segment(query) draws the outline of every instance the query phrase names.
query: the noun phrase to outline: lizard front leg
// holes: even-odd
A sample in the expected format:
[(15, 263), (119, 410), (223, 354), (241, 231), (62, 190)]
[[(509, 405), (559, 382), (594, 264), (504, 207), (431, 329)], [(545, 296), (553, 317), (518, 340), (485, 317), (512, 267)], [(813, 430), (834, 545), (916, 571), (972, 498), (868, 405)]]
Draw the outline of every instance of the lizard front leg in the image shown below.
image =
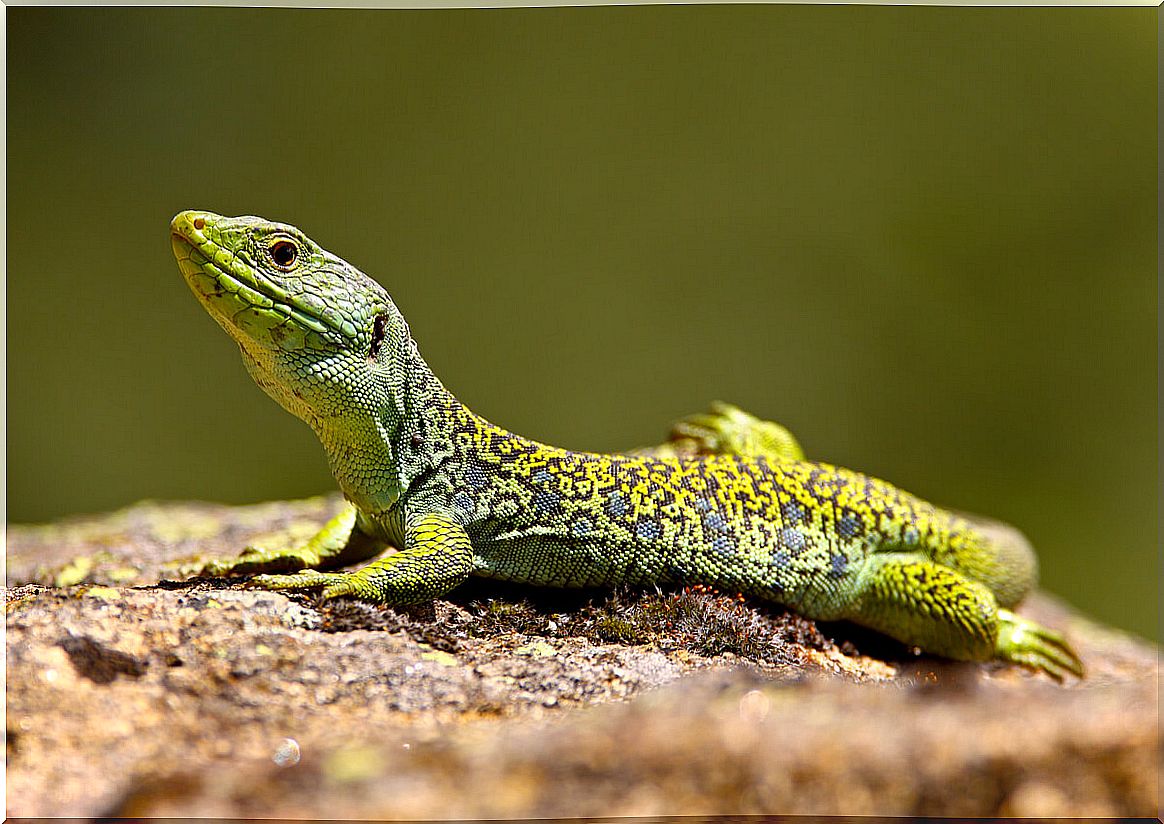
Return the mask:
[(405, 547), (353, 572), (321, 572), (310, 570), (288, 575), (260, 575), (248, 582), (249, 586), (267, 589), (323, 588), (323, 596), (327, 599), (347, 595), (370, 602), (400, 605), (426, 601), (444, 594), (464, 581), (472, 571), (474, 560), (470, 539), (461, 525), (442, 515), (428, 514), (412, 519), (405, 530)]

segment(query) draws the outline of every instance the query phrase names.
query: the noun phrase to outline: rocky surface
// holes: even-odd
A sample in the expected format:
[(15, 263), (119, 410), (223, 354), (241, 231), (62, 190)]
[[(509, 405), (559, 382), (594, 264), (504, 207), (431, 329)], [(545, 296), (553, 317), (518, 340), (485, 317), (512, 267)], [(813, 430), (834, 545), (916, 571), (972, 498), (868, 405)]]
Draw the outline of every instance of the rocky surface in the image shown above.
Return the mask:
[(236, 580), (182, 580), (198, 554), (228, 554), (270, 529), (308, 534), (338, 505), (334, 498), (243, 507), (145, 503), (108, 515), (35, 527), (9, 527), (7, 539), (7, 815), (301, 818), (461, 818), (770, 813), (986, 816), (1156, 816), (1160, 759), (1156, 647), (1093, 623), (1045, 596), (1032, 597), (1021, 611), (1066, 632), (1088, 666), (1088, 678), (1063, 685), (1013, 666), (952, 664), (923, 656), (848, 625), (818, 625), (792, 614), (710, 591), (566, 593), (474, 583), (433, 604), (402, 610), (242, 589)]

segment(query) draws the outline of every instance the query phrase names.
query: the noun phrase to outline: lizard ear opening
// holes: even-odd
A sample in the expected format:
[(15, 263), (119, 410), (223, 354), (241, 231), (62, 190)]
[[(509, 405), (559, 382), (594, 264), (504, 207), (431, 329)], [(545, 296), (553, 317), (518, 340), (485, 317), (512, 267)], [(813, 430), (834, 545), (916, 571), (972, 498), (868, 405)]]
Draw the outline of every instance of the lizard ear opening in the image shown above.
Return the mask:
[(378, 358), (382, 344), (385, 338), (388, 319), (388, 315), (383, 313), (376, 316), (373, 326), (369, 351), (369, 360), (375, 360)]

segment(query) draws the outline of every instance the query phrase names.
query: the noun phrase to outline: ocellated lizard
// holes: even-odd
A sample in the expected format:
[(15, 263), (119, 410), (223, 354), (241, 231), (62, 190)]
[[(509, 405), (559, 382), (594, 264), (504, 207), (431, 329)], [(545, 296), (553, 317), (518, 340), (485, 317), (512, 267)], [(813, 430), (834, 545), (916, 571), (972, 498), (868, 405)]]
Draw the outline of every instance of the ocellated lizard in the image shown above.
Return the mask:
[[(782, 604), (814, 619), (854, 621), (935, 654), (966, 660), (1004, 659), (1061, 676), (1083, 670), (1065, 639), (1010, 610), (1036, 583), (1036, 558), (1017, 530), (945, 511), (878, 479), (806, 459), (788, 430), (724, 405), (679, 424), (673, 442), (646, 454), (601, 455), (546, 446), (493, 425), (466, 408), (440, 383), (420, 354), (404, 318), (380, 284), (289, 225), (254, 217), (225, 217), (202, 211), (185, 211), (171, 223), (172, 242), (182, 273), (205, 308), (238, 344), (246, 366), (261, 388), (317, 432), (348, 504), (304, 546), (245, 550), (235, 559), (206, 563), (207, 574), (260, 573), (250, 584), (267, 588), (322, 588), (323, 593), (397, 605), (435, 598), (474, 575), (556, 587), (698, 583)], [(398, 549), (352, 572), (328, 571), (372, 558), (389, 546)]]

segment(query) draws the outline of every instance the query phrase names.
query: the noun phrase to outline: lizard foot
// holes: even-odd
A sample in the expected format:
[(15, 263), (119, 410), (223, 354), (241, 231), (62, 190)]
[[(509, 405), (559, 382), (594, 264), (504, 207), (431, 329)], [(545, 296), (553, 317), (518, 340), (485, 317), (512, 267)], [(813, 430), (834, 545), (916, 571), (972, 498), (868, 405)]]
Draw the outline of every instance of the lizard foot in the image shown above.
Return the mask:
[(322, 597), (326, 599), (348, 596), (375, 602), (384, 600), (375, 579), (384, 573), (377, 567), (366, 567), (354, 572), (320, 572), (313, 570), (303, 570), (294, 574), (268, 574), (258, 575), (245, 582), (244, 587), (273, 590), (294, 589), (310, 589), (323, 588)]
[(1044, 672), (1060, 683), (1068, 673), (1082, 679), (1084, 673), (1082, 662), (1063, 636), (1003, 608), (998, 611), (999, 628), (996, 646), (996, 657), (1005, 660)]
[(258, 546), (247, 546), (237, 557), (211, 560), (202, 565), (200, 574), (217, 577), (233, 574), (244, 574), (258, 572), (287, 572), (310, 568), (318, 565), (321, 560), (319, 553), (310, 547), (282, 548), (266, 548)]
[(675, 423), (671, 433), (672, 441), (692, 442), (697, 454), (731, 454), (750, 457), (761, 456), (776, 460), (804, 460), (804, 454), (797, 441), (787, 429), (776, 423), (759, 419), (731, 404), (714, 401), (709, 413), (693, 414)]
[(329, 589), (340, 583), (351, 575), (346, 573), (328, 573), (305, 569), (297, 573), (291, 574), (264, 574), (258, 575), (245, 582), (244, 587), (270, 590), (326, 588), (324, 592), (325, 597), (332, 597), (327, 594)]

